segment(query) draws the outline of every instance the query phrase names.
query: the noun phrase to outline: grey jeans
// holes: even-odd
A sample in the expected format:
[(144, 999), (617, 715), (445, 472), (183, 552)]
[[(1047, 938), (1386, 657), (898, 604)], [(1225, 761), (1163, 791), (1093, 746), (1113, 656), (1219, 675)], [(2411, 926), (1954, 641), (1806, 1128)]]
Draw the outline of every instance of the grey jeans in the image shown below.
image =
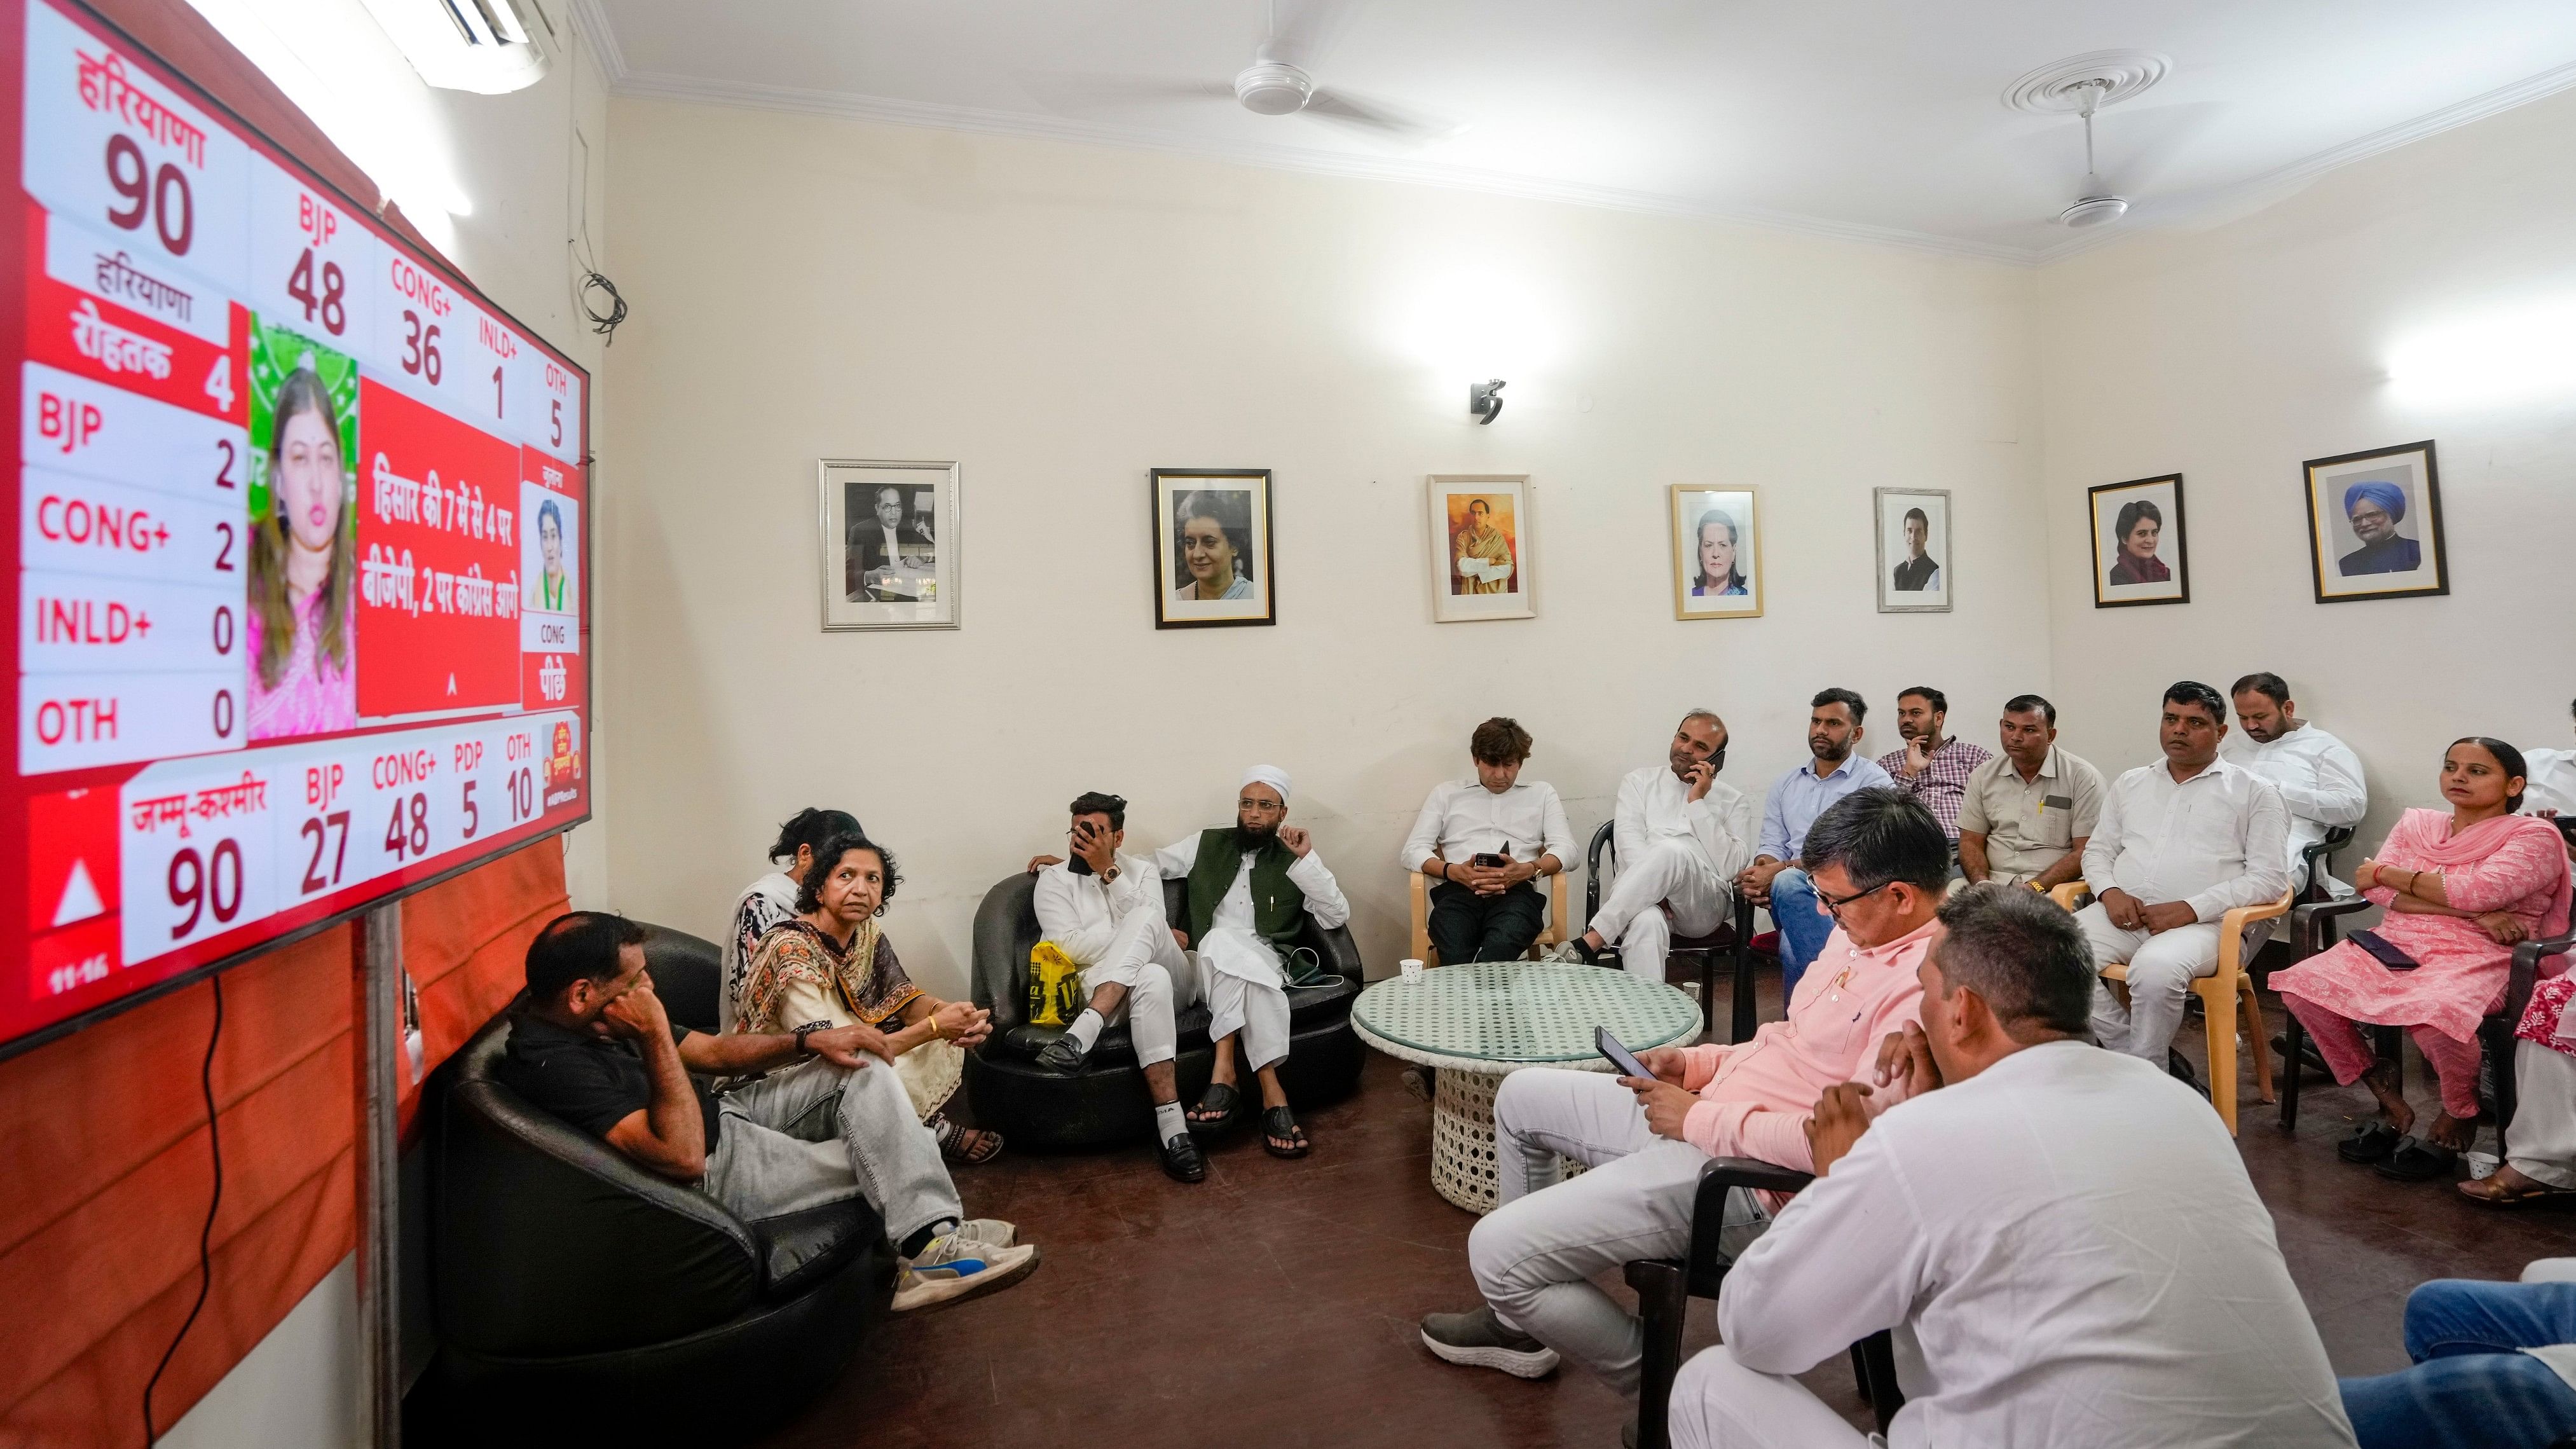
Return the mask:
[(884, 1220), (890, 1242), (900, 1245), (925, 1227), (962, 1222), (962, 1208), (932, 1131), (921, 1123), (896, 1072), (880, 1060), (851, 1071), (817, 1058), (734, 1086), (719, 1096), (722, 1125), (710, 1159), (703, 1189), (740, 1217), (751, 1221), (793, 1213), (861, 1193)]
[[(1502, 1322), (1583, 1364), (1625, 1395), (1638, 1393), (1643, 1346), (1643, 1323), (1590, 1280), (1631, 1260), (1682, 1258), (1688, 1251), (1698, 1179), (1710, 1159), (1695, 1146), (1653, 1135), (1633, 1094), (1608, 1074), (1533, 1067), (1513, 1073), (1503, 1081), (1495, 1106), (1500, 1205), (1471, 1231), (1468, 1256), (1481, 1292)], [(1769, 1216), (1753, 1196), (1739, 1189), (1729, 1192), (1720, 1242), (1728, 1260), (1739, 1254), (1768, 1226)], [(1587, 1172), (1560, 1182), (1559, 1156), (1585, 1163)]]

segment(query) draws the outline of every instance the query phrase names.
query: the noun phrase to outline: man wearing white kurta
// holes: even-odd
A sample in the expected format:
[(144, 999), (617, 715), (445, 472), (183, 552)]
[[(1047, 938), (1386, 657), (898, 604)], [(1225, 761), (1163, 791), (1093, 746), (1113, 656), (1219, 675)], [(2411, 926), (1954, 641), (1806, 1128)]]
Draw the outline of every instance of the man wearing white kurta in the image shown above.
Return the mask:
[(1828, 1088), (1811, 1129), (1818, 1179), (1793, 1197), (1726, 1275), (1717, 1306), (1722, 1343), (1690, 1361), (1675, 1383), (1668, 1422), (1676, 1449), (1857, 1449), (1870, 1442), (1794, 1378), (1879, 1330), (1894, 1330), (1904, 1404), (1888, 1428), (1889, 1446), (2127, 1449), (2172, 1445), (2347, 1449), (2356, 1443), (2322, 1344), (2279, 1251), (2274, 1227), (2223, 1124), (2181, 1086), (2137, 1062), (2083, 1043), (2090, 951), (2064, 915), (2030, 892), (1990, 883), (1963, 891), (1940, 911), (1944, 934), (1922, 966), (1921, 1023), (1892, 1039), (1881, 1084), (1904, 1083), (1913, 1095), (1871, 1120), (1861, 1084)]
[[(2271, 782), (2281, 794), (2289, 813), (2287, 863), (2292, 887), (2304, 893), (2309, 883), (2302, 852), (2324, 839), (2330, 829), (2357, 826), (2367, 813), (2368, 799), (2361, 764), (2354, 752), (2335, 736), (2298, 717), (2286, 683), (2278, 675), (2260, 671), (2237, 680), (2231, 692), (2239, 728), (2223, 741), (2221, 754), (2231, 762)], [(2338, 899), (2353, 895), (2352, 887), (2324, 872), (2321, 859), (2316, 882)]]
[(1750, 863), (1757, 829), (1753, 804), (1744, 793), (1717, 779), (1727, 741), (1726, 726), (1712, 710), (1694, 709), (1679, 724), (1664, 765), (1643, 767), (1626, 775), (1619, 788), (1613, 826), (1617, 868), (1611, 888), (1583, 934), (1560, 951), (1560, 957), (1595, 962), (1614, 942), (1627, 972), (1661, 982), (1673, 935), (1708, 936), (1726, 922), (1732, 907), (1731, 881)]
[(2218, 756), (2226, 706), (2208, 685), (2184, 680), (2165, 691), (2159, 730), (2164, 761), (2126, 771), (2111, 786), (2085, 853), (2085, 878), (2097, 899), (2076, 916), (2093, 949), (2097, 968), (2126, 962), (2129, 999), (2124, 1007), (2107, 982), (2097, 984), (2093, 1031), (2101, 1045), (2189, 1074), (2188, 1064), (2168, 1053), (2192, 980), (2216, 971), (2222, 919), (2229, 909), (2270, 903), (2287, 890), (2287, 808), (2272, 784)]
[[(2576, 816), (2576, 750), (2548, 748), (2525, 749), (2527, 769), (2524, 809), (2525, 813)], [(2576, 712), (2576, 704), (2571, 704), (2571, 712)]]
[[(1290, 1050), (1290, 1011), (1283, 957), (1295, 952), (1308, 919), (1329, 930), (1347, 924), (1351, 908), (1305, 830), (1284, 825), (1291, 778), (1277, 766), (1259, 765), (1246, 772), (1239, 790), (1235, 825), (1207, 830), (1158, 851), (1153, 861), (1163, 879), (1189, 881), (1187, 924), (1181, 933), (1195, 949), (1199, 986), (1213, 1013), (1208, 1029), (1215, 1057), (1209, 1089), (1188, 1117), (1191, 1131), (1210, 1134), (1232, 1124), (1240, 1097), (1235, 1054), (1237, 1040), (1260, 1085), (1265, 1149), (1282, 1158), (1304, 1157), (1309, 1145), (1294, 1120), (1277, 1069)], [(1314, 967), (1309, 950), (1298, 974)]]
[(1124, 1018), (1152, 1101), (1164, 1170), (1179, 1181), (1203, 1181), (1205, 1160), (1190, 1135), (1178, 1097), (1174, 1062), (1177, 1052), (1176, 1010), (1199, 999), (1199, 982), (1165, 916), (1160, 874), (1152, 861), (1120, 853), (1126, 802), (1120, 797), (1090, 791), (1072, 802), (1071, 858), (1038, 871), (1033, 905), (1044, 936), (1081, 967), (1080, 985), (1090, 1001), (1061, 1037), (1040, 1052), (1037, 1065), (1064, 1075), (1078, 1074), (1104, 1027)]

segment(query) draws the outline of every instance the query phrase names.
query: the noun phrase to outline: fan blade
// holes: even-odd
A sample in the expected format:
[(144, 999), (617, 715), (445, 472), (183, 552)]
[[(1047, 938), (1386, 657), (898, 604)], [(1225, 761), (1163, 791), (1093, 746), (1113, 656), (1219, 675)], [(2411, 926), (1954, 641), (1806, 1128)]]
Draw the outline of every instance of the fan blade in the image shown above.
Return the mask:
[(1229, 84), (1175, 80), (1165, 77), (1086, 73), (1015, 71), (1012, 78), (1045, 110), (1072, 119), (1095, 119), (1106, 113), (1134, 113), (1219, 100), (1233, 105), (1236, 99)]
[(1467, 126), (1462, 122), (1373, 99), (1365, 99), (1343, 91), (1316, 89), (1303, 109), (1303, 114), (1364, 129), (1384, 139), (1418, 145), (1447, 139), (1462, 133)]
[(1264, 58), (1281, 61), (1312, 72), (1338, 42), (1351, 20), (1352, 8), (1345, 0), (1268, 0), (1270, 27), (1260, 51)]

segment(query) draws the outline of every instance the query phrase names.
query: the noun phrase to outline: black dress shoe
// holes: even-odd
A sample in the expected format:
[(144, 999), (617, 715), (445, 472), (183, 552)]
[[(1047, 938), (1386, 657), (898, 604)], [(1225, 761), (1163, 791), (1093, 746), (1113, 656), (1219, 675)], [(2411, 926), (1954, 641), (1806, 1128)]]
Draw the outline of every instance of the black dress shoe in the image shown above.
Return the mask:
[(1035, 1057), (1035, 1065), (1041, 1070), (1055, 1075), (1070, 1077), (1081, 1073), (1087, 1053), (1068, 1033), (1048, 1043)]
[(1169, 1177), (1185, 1183), (1198, 1183), (1206, 1178), (1206, 1164), (1204, 1156), (1196, 1141), (1184, 1132), (1164, 1143), (1161, 1149), (1162, 1168)]
[(2212, 1096), (2210, 1089), (2199, 1078), (2191, 1062), (2177, 1050), (2168, 1049), (2168, 1068), (2170, 1075), (2181, 1081), (2207, 1100)]

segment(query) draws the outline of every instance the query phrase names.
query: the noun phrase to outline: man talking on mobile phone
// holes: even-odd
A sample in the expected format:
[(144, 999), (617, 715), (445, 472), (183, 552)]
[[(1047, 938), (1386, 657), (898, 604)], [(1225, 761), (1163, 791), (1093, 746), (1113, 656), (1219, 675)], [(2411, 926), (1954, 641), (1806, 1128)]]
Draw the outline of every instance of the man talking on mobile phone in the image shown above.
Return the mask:
[(1613, 883), (1586, 930), (1559, 950), (1555, 959), (1595, 965), (1615, 945), (1626, 971), (1661, 982), (1674, 932), (1693, 937), (1711, 935), (1732, 913), (1732, 879), (1750, 863), (1757, 828), (1751, 798), (1718, 779), (1728, 738), (1724, 722), (1710, 709), (1693, 709), (1679, 721), (1664, 764), (1645, 766), (1625, 776), (1618, 791), (1613, 831), (1617, 867)]

